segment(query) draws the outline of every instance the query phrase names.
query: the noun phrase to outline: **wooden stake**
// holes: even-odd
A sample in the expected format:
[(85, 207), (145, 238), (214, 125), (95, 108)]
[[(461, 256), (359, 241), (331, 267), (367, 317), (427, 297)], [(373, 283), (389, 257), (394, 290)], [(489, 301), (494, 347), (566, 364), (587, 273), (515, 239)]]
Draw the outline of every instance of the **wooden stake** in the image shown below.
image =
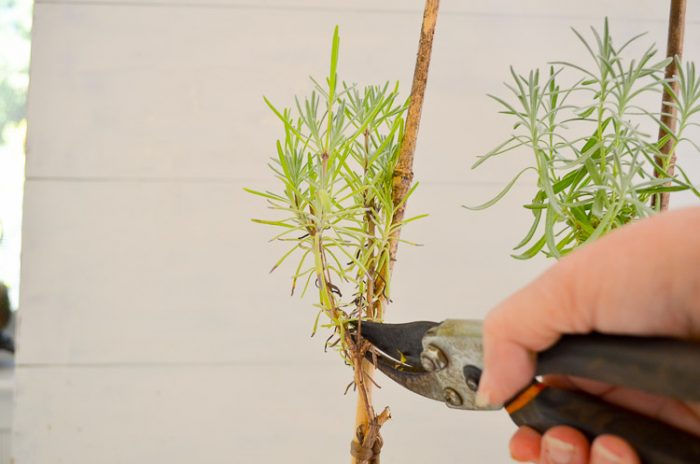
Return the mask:
[[(671, 0), (669, 19), (667, 50), (667, 56), (675, 59), (667, 67), (665, 73), (665, 79), (671, 79), (677, 76), (677, 65), (675, 57), (682, 58), (685, 26), (686, 6), (686, 0)], [(655, 162), (664, 169), (655, 169), (655, 176), (660, 177), (666, 175), (673, 176), (675, 169), (676, 155), (674, 150), (675, 144), (672, 140), (668, 140), (661, 149), (662, 155), (655, 158)], [(676, 109), (670, 105), (672, 97), (668, 91), (664, 91), (662, 98), (661, 113), (661, 122), (674, 133), (676, 129), (677, 119)], [(663, 192), (652, 197), (652, 207), (665, 211), (668, 207), (671, 192)], [(677, 95), (680, 86), (676, 80), (669, 84)], [(662, 125), (659, 130), (659, 141), (668, 133)]]
[[(413, 180), (413, 172), (412, 168), (424, 97), (426, 87), (434, 34), (439, 6), (439, 0), (426, 0), (419, 47), (416, 62), (403, 142), (400, 149), (399, 158), (393, 174), (393, 200), (395, 205), (402, 201), (409, 190)], [(400, 234), (400, 228), (397, 228), (391, 236), (390, 259), (392, 269), (396, 256)], [(404, 218), (406, 203), (405, 201), (396, 209), (391, 224), (399, 224)]]

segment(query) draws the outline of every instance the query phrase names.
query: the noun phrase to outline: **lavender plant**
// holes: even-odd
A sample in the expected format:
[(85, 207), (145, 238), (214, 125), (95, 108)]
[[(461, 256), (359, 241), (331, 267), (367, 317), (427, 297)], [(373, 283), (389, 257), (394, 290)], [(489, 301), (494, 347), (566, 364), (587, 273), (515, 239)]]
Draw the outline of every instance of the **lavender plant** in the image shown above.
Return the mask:
[[(292, 293), (300, 286), (302, 297), (312, 285), (318, 290), (317, 314), (313, 327), (313, 334), (321, 326), (331, 331), (325, 345), (336, 347), (347, 364), (353, 367), (353, 383), (358, 392), (358, 402), (354, 446), (377, 453), (381, 443), (378, 430), (390, 417), (388, 407), (376, 415), (371, 399), (372, 365), (364, 360), (371, 345), (361, 337), (362, 319), (381, 320), (390, 294), (391, 264), (399, 229), (404, 225), (421, 217), (403, 218), (403, 206), (418, 185), (412, 183), (407, 193), (396, 199), (394, 179), (405, 128), (404, 116), (409, 104), (399, 98), (398, 83), (363, 87), (340, 81), (337, 76), (339, 38), (337, 26), (332, 41), (329, 77), (322, 84), (312, 79), (314, 90), (303, 100), (295, 98), (293, 109), (279, 109), (266, 99), (266, 103), (283, 124), (284, 137), (276, 142), (276, 154), (269, 166), (280, 185), (280, 191), (245, 190), (266, 200), (269, 208), (278, 215), (276, 219), (253, 219), (258, 223), (270, 225), (282, 230), (271, 239), (289, 244), (289, 248), (275, 264), (273, 270), (292, 257), (297, 259), (292, 279)], [(353, 462), (367, 462), (357, 455), (352, 452)], [(354, 330), (347, 329), (354, 322)]]
[[(534, 164), (518, 173), (494, 198), (484, 204), (467, 208), (477, 210), (492, 206), (506, 194), (525, 171), (537, 172), (537, 190), (531, 202), (524, 205), (533, 215), (532, 226), (514, 250), (522, 250), (515, 257), (521, 259), (531, 258), (541, 252), (548, 256), (559, 258), (575, 248), (633, 220), (654, 214), (659, 209), (650, 205), (649, 198), (662, 192), (689, 190), (700, 196), (681, 166), (676, 165), (676, 175), (669, 172), (669, 157), (660, 150), (667, 143), (672, 144), (671, 154), (685, 142), (698, 150), (698, 145), (685, 137), (686, 130), (695, 124), (691, 118), (700, 111), (700, 80), (692, 63), (678, 66), (679, 91), (675, 92), (662, 74), (670, 59), (656, 59), (656, 48), (652, 44), (637, 59), (627, 60), (622, 54), (644, 34), (636, 36), (618, 46), (614, 44), (606, 19), (602, 34), (592, 28), (593, 44), (578, 32), (574, 32), (593, 60), (592, 67), (561, 61), (553, 62), (547, 75), (535, 70), (525, 75), (518, 74), (511, 68), (512, 84), (505, 84), (515, 97), (514, 102), (490, 95), (515, 122), (512, 135), (494, 149), (478, 158), (473, 169), (494, 157), (525, 147), (533, 154)], [(661, 122), (661, 115), (644, 107), (640, 102), (648, 93), (659, 94), (664, 91), (671, 92), (672, 104), (663, 111), (676, 110), (678, 126), (673, 130)], [(666, 135), (658, 140), (644, 129), (664, 127)], [(566, 74), (573, 74), (574, 85), (563, 86), (559, 83)], [(573, 103), (577, 98), (585, 103)]]

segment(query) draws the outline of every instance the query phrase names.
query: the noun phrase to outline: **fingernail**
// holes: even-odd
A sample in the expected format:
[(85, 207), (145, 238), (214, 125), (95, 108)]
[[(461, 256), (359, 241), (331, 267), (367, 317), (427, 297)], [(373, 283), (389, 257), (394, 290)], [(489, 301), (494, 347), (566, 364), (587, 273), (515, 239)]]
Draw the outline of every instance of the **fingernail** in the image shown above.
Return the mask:
[(475, 399), (475, 403), (477, 407), (481, 408), (485, 408), (490, 406), (490, 395), (488, 391), (484, 391), (483, 389), (479, 389), (476, 394)]
[(619, 464), (623, 462), (621, 457), (609, 449), (604, 446), (600, 444), (596, 444), (592, 449), (591, 462), (595, 462), (597, 464)]
[(574, 454), (574, 447), (573, 445), (558, 439), (545, 435), (543, 441), (544, 441), (545, 455), (549, 462), (556, 464), (567, 464), (573, 462)]

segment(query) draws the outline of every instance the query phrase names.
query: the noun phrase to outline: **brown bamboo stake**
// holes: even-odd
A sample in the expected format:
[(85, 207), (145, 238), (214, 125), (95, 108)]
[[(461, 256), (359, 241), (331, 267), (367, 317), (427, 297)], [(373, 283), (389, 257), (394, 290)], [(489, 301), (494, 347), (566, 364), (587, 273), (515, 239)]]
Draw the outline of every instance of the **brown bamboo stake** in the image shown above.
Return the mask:
[[(428, 74), (434, 34), (439, 7), (439, 0), (426, 0), (409, 105), (404, 136), (393, 176), (392, 198), (395, 205), (401, 205), (395, 210), (392, 220), (392, 225), (400, 224), (405, 215), (406, 201), (401, 202), (411, 187), (414, 173), (412, 169), (416, 144)], [(371, 379), (374, 372), (374, 365), (363, 359), (361, 363), (361, 373), (356, 370), (356, 382), (359, 391), (356, 412), (356, 443), (360, 440), (363, 448), (376, 449), (375, 442), (380, 439), (378, 430), (390, 416), (388, 408), (375, 417), (371, 403), (372, 383), (367, 383), (366, 379)], [(396, 227), (390, 237), (390, 259), (380, 272), (380, 281), (376, 283), (375, 290), (379, 303), (376, 309), (370, 308), (370, 311), (376, 311), (375, 317), (382, 319), (386, 298), (384, 289), (395, 263), (400, 235), (400, 227)], [(352, 464), (362, 464), (378, 462), (378, 452), (371, 460), (351, 459)]]
[[(421, 34), (416, 62), (403, 142), (400, 149), (399, 159), (394, 171), (393, 184), (393, 200), (395, 205), (402, 201), (409, 190), (413, 180), (413, 172), (412, 168), (424, 97), (426, 87), (435, 29), (439, 6), (439, 0), (426, 0)], [(390, 259), (392, 268), (395, 261), (400, 235), (400, 228), (396, 228), (391, 236)], [(392, 221), (393, 225), (399, 224), (403, 219), (406, 207), (405, 201), (395, 211)]]
[[(667, 44), (667, 56), (675, 59), (666, 67), (665, 76), (667, 80), (675, 78), (678, 71), (675, 57), (682, 58), (685, 27), (686, 5), (686, 0), (671, 0)], [(663, 169), (655, 168), (655, 177), (667, 175), (672, 176), (675, 170), (676, 155), (674, 150), (675, 144), (672, 140), (668, 140), (661, 148), (662, 155), (655, 157), (655, 163)], [(667, 132), (663, 125), (667, 126), (671, 131), (675, 133), (677, 122), (677, 111), (671, 104), (673, 100), (670, 92), (664, 91), (662, 98), (661, 113), (661, 120), (663, 124), (659, 130), (659, 140), (666, 136)], [(663, 192), (652, 197), (652, 207), (659, 206), (659, 210), (667, 210), (670, 198), (670, 192)], [(669, 83), (676, 95), (679, 91), (679, 83), (675, 80)]]

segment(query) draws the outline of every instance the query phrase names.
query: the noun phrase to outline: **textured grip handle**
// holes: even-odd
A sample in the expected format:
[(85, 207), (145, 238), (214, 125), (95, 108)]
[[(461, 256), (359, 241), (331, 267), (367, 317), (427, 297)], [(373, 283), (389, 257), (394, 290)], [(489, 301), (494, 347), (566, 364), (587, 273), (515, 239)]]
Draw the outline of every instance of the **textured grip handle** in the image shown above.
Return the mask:
[(526, 425), (542, 433), (555, 425), (569, 425), (579, 430), (591, 439), (603, 434), (613, 434), (623, 438), (635, 448), (643, 463), (652, 464), (677, 464), (700, 463), (700, 438), (650, 418), (610, 404), (587, 394), (550, 387), (545, 387), (536, 384), (505, 405), (513, 421), (519, 425)]
[(700, 401), (700, 343), (666, 338), (594, 334), (583, 335), (565, 335), (551, 348), (538, 354), (536, 371), (538, 375), (553, 374), (571, 375), (601, 381), (612, 385), (623, 386), (689, 401)]

